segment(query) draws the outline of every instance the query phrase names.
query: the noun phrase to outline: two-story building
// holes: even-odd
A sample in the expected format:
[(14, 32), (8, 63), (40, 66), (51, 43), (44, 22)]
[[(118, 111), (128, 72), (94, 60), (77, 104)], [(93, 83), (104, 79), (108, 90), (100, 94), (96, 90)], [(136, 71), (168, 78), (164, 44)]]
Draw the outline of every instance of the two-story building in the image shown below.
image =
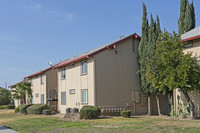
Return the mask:
[(80, 108), (85, 105), (106, 106), (111, 106), (128, 107), (132, 110), (132, 114), (147, 114), (147, 97), (141, 92), (140, 85), (139, 75), (136, 73), (139, 69), (138, 62), (138, 49), (140, 38), (137, 34), (132, 34), (126, 37), (122, 37), (117, 40), (81, 54), (68, 59), (65, 61), (54, 67), (58, 70), (58, 109), (61, 113), (65, 113), (66, 108)]
[(57, 111), (57, 105), (58, 99), (57, 92), (58, 86), (57, 81), (57, 70), (53, 68), (55, 66), (52, 66), (48, 68), (38, 72), (25, 77), (23, 78), (31, 83), (32, 95), (32, 103), (35, 104), (49, 104), (53, 110)]

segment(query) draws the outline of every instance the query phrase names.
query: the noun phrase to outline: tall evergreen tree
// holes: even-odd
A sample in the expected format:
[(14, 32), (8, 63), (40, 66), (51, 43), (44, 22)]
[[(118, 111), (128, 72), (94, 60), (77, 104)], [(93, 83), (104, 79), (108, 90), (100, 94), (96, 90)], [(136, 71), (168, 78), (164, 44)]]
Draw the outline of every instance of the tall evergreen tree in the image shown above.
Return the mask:
[(156, 42), (156, 33), (157, 35), (156, 30), (156, 21), (155, 23), (152, 15), (151, 13), (151, 23), (149, 29), (148, 43), (147, 48), (147, 60), (149, 60), (153, 54), (155, 48)]
[(160, 24), (160, 20), (158, 16), (157, 15), (156, 24), (156, 28), (155, 26), (156, 33), (155, 31), (156, 35), (156, 44), (161, 33)]
[(194, 29), (196, 25), (195, 12), (193, 0), (190, 6), (191, 10), (192, 24), (191, 30), (192, 29)]
[(141, 88), (143, 91), (146, 87), (145, 88), (146, 84), (145, 74), (146, 60), (146, 51), (145, 49), (148, 42), (148, 31), (149, 27), (147, 17), (147, 10), (145, 5), (143, 2), (143, 10), (142, 25), (142, 29), (141, 40), (139, 46), (139, 58), (140, 72), (141, 84)]
[[(139, 47), (139, 62), (140, 68), (139, 72), (140, 74), (140, 78), (141, 88), (144, 93), (148, 96), (148, 112), (149, 116), (151, 113), (150, 100), (150, 96), (151, 94), (155, 94), (151, 84), (146, 78), (146, 66), (149, 60), (153, 55), (155, 50), (158, 37), (161, 31), (160, 28), (160, 22), (158, 17), (157, 16), (157, 21), (158, 22), (154, 21), (152, 14), (151, 15), (151, 19), (150, 28), (149, 26), (147, 18), (147, 13), (145, 4), (143, 4), (143, 9), (142, 26), (142, 32), (141, 39)], [(160, 112), (159, 110), (157, 111)], [(157, 104), (159, 105), (159, 103)], [(159, 106), (157, 107), (159, 108)]]
[(186, 32), (192, 29), (193, 19), (192, 20), (191, 8), (190, 3), (189, 5), (188, 0), (187, 2), (186, 9), (184, 23), (185, 27), (184, 25), (184, 31)]
[(188, 0), (181, 0), (180, 7), (180, 14), (178, 22), (179, 30), (179, 34), (183, 34), (185, 30), (185, 23), (184, 18), (185, 20), (185, 15), (187, 3)]

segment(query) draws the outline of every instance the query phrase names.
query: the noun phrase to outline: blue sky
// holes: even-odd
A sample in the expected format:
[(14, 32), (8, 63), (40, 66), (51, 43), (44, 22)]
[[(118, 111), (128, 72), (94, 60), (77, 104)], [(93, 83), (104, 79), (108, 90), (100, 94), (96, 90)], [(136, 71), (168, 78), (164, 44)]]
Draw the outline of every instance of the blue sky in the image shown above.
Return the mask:
[[(177, 23), (179, 15), (179, 0), (110, 0), (34, 0), (0, 0), (0, 86), (4, 87), (6, 82), (10, 85), (20, 81), (25, 77), (47, 67), (49, 61), (56, 63), (60, 61), (71, 57), (117, 39), (122, 35), (128, 35), (136, 32), (140, 35), (141, 31), (142, 15), (142, 2), (146, 3), (149, 18), (151, 12), (155, 18), (157, 14), (160, 18), (162, 29), (166, 28), (169, 32), (177, 31), (178, 24)], [(200, 15), (200, 0), (194, 0), (196, 16), (196, 26), (200, 25), (199, 17)]]

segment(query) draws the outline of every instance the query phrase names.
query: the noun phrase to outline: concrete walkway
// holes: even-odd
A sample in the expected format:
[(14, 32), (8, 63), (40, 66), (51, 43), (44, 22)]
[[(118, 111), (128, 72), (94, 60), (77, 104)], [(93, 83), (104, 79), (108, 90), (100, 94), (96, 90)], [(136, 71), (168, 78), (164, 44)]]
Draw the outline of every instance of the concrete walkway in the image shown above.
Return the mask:
[(0, 133), (19, 133), (15, 131), (6, 127), (2, 126), (0, 126)]

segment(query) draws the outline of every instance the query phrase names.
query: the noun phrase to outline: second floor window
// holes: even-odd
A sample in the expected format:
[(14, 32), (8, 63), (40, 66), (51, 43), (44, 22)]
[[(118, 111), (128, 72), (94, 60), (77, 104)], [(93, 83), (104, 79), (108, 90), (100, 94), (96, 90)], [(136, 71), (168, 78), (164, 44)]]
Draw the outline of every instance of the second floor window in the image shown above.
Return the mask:
[(87, 74), (87, 61), (83, 61), (82, 63), (81, 61), (81, 73), (82, 75)]
[(33, 85), (33, 78), (31, 78), (30, 80), (31, 88)]
[(62, 68), (61, 71), (61, 79), (65, 79), (65, 68)]
[(41, 78), (41, 84), (44, 84), (44, 75), (42, 73)]

